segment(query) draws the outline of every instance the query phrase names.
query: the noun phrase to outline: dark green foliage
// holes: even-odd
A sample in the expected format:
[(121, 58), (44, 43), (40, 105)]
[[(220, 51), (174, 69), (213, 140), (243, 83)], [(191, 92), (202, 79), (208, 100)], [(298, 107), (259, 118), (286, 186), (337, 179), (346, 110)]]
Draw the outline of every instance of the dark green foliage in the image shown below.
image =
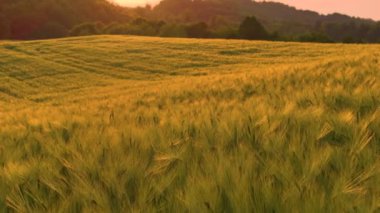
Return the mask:
[(343, 38), (342, 41), (344, 43), (349, 43), (347, 44), (354, 43), (361, 43), (363, 42), (359, 39), (355, 39), (355, 38), (351, 36), (347, 36)]
[(113, 23), (105, 27), (103, 33), (108, 34), (114, 35), (118, 35), (125, 34), (127, 30), (126, 29), (127, 25), (126, 27), (124, 24), (115, 23)]
[[(373, 43), (380, 42), (380, 23), (370, 20), (355, 18), (340, 14), (322, 15), (309, 11), (302, 11), (280, 3), (268, 2), (259, 2), (247, 0), (163, 0), (155, 7), (150, 6), (133, 8), (125, 8), (112, 4), (107, 0), (0, 0), (0, 39), (38, 39), (64, 37), (70, 35), (115, 34), (174, 37), (211, 38), (236, 38), (315, 42)], [(106, 25), (105, 29), (91, 27), (82, 25), (84, 23), (102, 23)], [(245, 17), (253, 15), (258, 19), (247, 20), (243, 28), (238, 29)]]
[(59, 23), (55, 22), (48, 22), (40, 28), (31, 34), (31, 38), (36, 39), (54, 38), (58, 38), (67, 36), (68, 34), (68, 30), (66, 27)]
[[(379, 42), (380, 38), (380, 27), (374, 21), (365, 19), (355, 18), (340, 14), (335, 13), (330, 15), (321, 15), (315, 12), (299, 10), (284, 4), (272, 2), (262, 2), (246, 0), (205, 0), (201, 1), (181, 0), (162, 0), (152, 11), (153, 17), (178, 23), (192, 23), (203, 22), (207, 23), (210, 29), (214, 31), (221, 26), (236, 27), (246, 16), (253, 15), (258, 19), (269, 32), (277, 32), (277, 36), (270, 36), (270, 39), (277, 40), (296, 40), (307, 32), (319, 34), (321, 33), (327, 35), (333, 42), (342, 42), (347, 35), (352, 36), (356, 41), (371, 42)], [(214, 37), (221, 37), (218, 33)], [(320, 38), (316, 39), (314, 38), (310, 40), (319, 40)], [(229, 36), (223, 36), (224, 38)]]
[(313, 42), (326, 43), (330, 43), (334, 42), (326, 35), (321, 33), (311, 33), (303, 35), (302, 35), (296, 40), (303, 42)]
[(217, 29), (214, 30), (212, 34), (212, 37), (221, 38), (234, 39), (239, 37), (239, 35), (238, 30), (232, 27), (224, 26), (226, 27), (221, 27)]
[(74, 27), (70, 32), (70, 35), (73, 36), (78, 36), (95, 35), (100, 33), (100, 31), (99, 26), (95, 23), (84, 23)]
[(152, 36), (156, 36), (159, 34), (161, 29), (165, 24), (166, 23), (162, 22), (149, 21), (145, 19), (139, 18), (137, 19), (130, 21), (132, 22), (120, 23), (113, 23), (105, 27), (103, 31), (104, 34), (123, 35), (137, 35)]
[(0, 0), (0, 39), (38, 39), (45, 38), (62, 37), (67, 35), (67, 31), (77, 25), (90, 22), (98, 22), (109, 23), (113, 21), (125, 21), (129, 20), (129, 16), (120, 8), (111, 4), (105, 0), (47, 0), (30, 0), (26, 1), (22, 0)]
[(239, 33), (240, 37), (244, 39), (255, 40), (263, 40), (268, 39), (269, 35), (268, 33), (258, 20), (253, 16), (252, 16), (244, 19), (239, 28)]
[(187, 35), (185, 27), (186, 26), (174, 24), (166, 24), (160, 29), (159, 36), (166, 37), (187, 37)]
[(209, 37), (210, 33), (209, 33), (207, 24), (202, 22), (201, 23), (193, 24), (186, 27), (186, 30), (188, 37), (193, 38), (205, 38)]

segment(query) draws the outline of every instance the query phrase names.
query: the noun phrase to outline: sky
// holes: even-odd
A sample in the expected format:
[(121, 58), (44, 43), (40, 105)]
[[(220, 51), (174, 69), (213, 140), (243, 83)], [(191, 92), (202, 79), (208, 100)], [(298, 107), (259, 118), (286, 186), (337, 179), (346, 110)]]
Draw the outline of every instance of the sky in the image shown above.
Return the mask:
[[(353, 16), (365, 18), (371, 18), (376, 20), (380, 20), (380, 0), (271, 0), (274, 1), (281, 2), (295, 7), (301, 9), (306, 9), (316, 11), (325, 14), (337, 12)], [(129, 6), (136, 6), (138, 5), (143, 6), (147, 4), (155, 4), (160, 0), (110, 0), (116, 2), (122, 5)]]

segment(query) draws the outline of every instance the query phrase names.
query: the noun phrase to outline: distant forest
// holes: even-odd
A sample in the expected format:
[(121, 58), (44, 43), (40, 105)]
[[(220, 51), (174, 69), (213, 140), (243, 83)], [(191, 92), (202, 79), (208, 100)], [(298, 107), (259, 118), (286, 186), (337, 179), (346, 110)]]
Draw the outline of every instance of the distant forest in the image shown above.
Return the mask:
[(292, 41), (319, 42), (370, 43), (380, 43), (380, 23), (373, 20), (356, 18), (340, 14), (322, 15), (315, 12), (299, 10), (281, 3), (267, 2), (257, 2), (249, 0), (163, 0), (157, 5), (153, 7), (149, 6), (132, 8), (121, 7), (104, 0), (0, 0), (0, 39), (13, 39), (22, 40), (56, 38), (70, 36), (105, 34), (137, 35), (171, 37), (209, 38), (250, 39)]

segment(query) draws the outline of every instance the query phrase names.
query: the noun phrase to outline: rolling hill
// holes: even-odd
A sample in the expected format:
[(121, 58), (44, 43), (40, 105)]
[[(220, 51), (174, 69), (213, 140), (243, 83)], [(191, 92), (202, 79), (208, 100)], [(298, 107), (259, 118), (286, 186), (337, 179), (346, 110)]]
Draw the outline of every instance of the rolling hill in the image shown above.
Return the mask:
[(170, 39), (126, 36), (93, 36), (61, 39), (20, 42), (0, 42), (0, 211), (99, 212), (161, 211), (166, 212), (233, 212), (311, 212), (347, 212), (355, 210), (372, 212), (380, 209), (380, 83), (380, 45), (317, 44), (227, 40)]
[(264, 24), (269, 31), (278, 33), (285, 36), (304, 34), (311, 32), (324, 32), (333, 38), (337, 37), (336, 33), (330, 32), (332, 30), (324, 28), (334, 28), (342, 33), (351, 35), (348, 29), (339, 29), (340, 25), (346, 25), (350, 24), (350, 30), (356, 31), (355, 28), (361, 25), (375, 26), (376, 22), (372, 20), (353, 17), (343, 14), (338, 13), (323, 15), (313, 11), (296, 9), (296, 8), (282, 3), (267, 1), (235, 0), (206, 0), (202, 1), (182, 0), (163, 0), (152, 9), (153, 18), (177, 22), (203, 22), (207, 23), (211, 26), (222, 27), (226, 25), (239, 25), (244, 18), (248, 16), (255, 16)]
[[(248, 0), (205, 0), (201, 1), (185, 0), (163, 0), (154, 7), (148, 7), (126, 8), (115, 5), (106, 0), (0, 0), (0, 39), (13, 39), (24, 40), (66, 37), (70, 35), (72, 30), (83, 24), (96, 24), (97, 30), (91, 34), (114, 34), (106, 30), (119, 24), (124, 25), (124, 28), (128, 28), (127, 33), (131, 34), (136, 26), (127, 25), (134, 22), (141, 22), (141, 18), (154, 22), (161, 23), (154, 27), (154, 31), (145, 29), (145, 34), (138, 33), (137, 35), (151, 35), (162, 36), (164, 31), (180, 31), (178, 25), (184, 26), (204, 21), (215, 34), (213, 37), (231, 38), (236, 36), (234, 31), (247, 16), (256, 16), (259, 20), (274, 37), (281, 40), (296, 40), (300, 37), (311, 34), (325, 34), (331, 41), (340, 42), (355, 42), (376, 43), (380, 42), (380, 23), (372, 20), (362, 19), (339, 14), (322, 15), (312, 11), (303, 11), (284, 4), (272, 2), (259, 2)], [(184, 36), (183, 33), (176, 32), (175, 36)], [(120, 33), (120, 26), (116, 28), (116, 32)]]
[(105, 0), (27, 0), (0, 0), (0, 39), (14, 39), (21, 40), (64, 37), (68, 35), (69, 31), (75, 26), (87, 22), (99, 22), (104, 24), (108, 24), (112, 22), (125, 22), (130, 20), (130, 18), (124, 9), (112, 4)]

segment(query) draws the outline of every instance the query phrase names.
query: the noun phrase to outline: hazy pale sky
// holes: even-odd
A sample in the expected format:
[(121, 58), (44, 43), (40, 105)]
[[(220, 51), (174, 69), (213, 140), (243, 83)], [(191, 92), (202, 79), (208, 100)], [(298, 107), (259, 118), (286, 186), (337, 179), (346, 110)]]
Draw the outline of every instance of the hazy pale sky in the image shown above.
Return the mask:
[[(307, 9), (316, 11), (324, 14), (336, 12), (365, 18), (371, 18), (376, 20), (380, 20), (380, 0), (273, 0), (275, 1), (284, 3), (289, 5), (294, 6), (300, 9)], [(160, 0), (112, 0), (118, 3), (123, 5), (130, 6), (153, 4), (157, 3)]]
[(306, 9), (313, 10), (325, 14), (337, 12), (345, 14), (352, 16), (356, 16), (366, 18), (371, 18), (376, 20), (380, 20), (380, 0), (276, 0), (279, 2), (294, 6), (301, 9)]

